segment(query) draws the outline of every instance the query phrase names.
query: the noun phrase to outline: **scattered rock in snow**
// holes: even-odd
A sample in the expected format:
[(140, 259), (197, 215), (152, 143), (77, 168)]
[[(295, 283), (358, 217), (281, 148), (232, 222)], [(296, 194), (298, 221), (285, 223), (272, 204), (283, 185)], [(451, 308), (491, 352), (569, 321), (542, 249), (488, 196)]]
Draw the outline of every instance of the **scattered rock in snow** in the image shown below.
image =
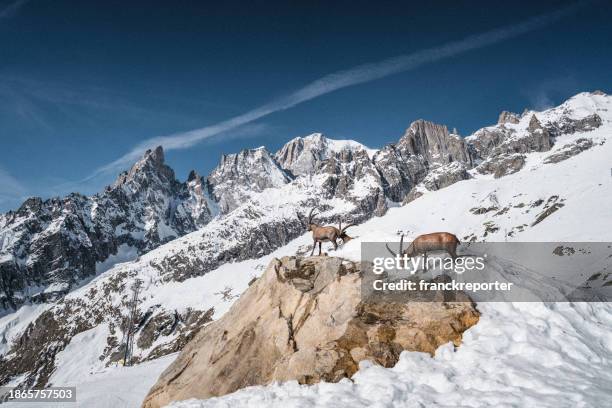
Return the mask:
[(593, 145), (592, 139), (580, 138), (575, 141), (575, 142), (567, 144), (554, 153), (548, 156), (544, 159), (544, 163), (550, 164), (551, 163), (557, 163), (561, 161), (565, 160), (591, 148)]
[(499, 178), (511, 174), (515, 173), (522, 169), (525, 164), (525, 160), (526, 156), (523, 154), (507, 154), (499, 155), (482, 163), (478, 168), (478, 171), (482, 174), (493, 174), (495, 178)]

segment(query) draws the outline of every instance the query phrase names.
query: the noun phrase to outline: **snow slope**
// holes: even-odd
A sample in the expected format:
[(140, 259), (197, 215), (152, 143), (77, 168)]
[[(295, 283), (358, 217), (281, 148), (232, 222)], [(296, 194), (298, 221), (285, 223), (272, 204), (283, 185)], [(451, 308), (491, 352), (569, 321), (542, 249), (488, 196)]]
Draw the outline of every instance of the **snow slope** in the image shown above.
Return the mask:
[(612, 333), (612, 306), (608, 304), (532, 303), (483, 303), (478, 306), (482, 313), (479, 323), (463, 334), (463, 345), (454, 351), (451, 343), (440, 347), (433, 358), (425, 353), (403, 352), (395, 367), (388, 369), (362, 362), (359, 370), (351, 380), (344, 380), (337, 384), (323, 383), (311, 386), (300, 385), (295, 382), (247, 388), (223, 397), (200, 401), (190, 400), (170, 404), (172, 408), (299, 407), (421, 407), (430, 406), (453, 407), (603, 407), (609, 404), (612, 393)]
[[(74, 375), (73, 379), (65, 382), (55, 380), (54, 385), (61, 386), (76, 386), (76, 394), (77, 402), (63, 403), (44, 403), (6, 402), (1, 405), (7, 408), (27, 408), (31, 407), (60, 408), (109, 408), (124, 407), (129, 408), (138, 407), (151, 386), (155, 383), (160, 373), (176, 358), (176, 353), (134, 366), (127, 367), (119, 366), (112, 366), (103, 368), (88, 358), (92, 355), (95, 348), (83, 341), (94, 333), (84, 333), (77, 338), (71, 350), (74, 355), (74, 366), (70, 375)], [(87, 362), (78, 362), (79, 356), (83, 356)], [(82, 370), (76, 373), (77, 368)], [(68, 362), (64, 358), (64, 363)], [(65, 378), (69, 376), (61, 375)]]

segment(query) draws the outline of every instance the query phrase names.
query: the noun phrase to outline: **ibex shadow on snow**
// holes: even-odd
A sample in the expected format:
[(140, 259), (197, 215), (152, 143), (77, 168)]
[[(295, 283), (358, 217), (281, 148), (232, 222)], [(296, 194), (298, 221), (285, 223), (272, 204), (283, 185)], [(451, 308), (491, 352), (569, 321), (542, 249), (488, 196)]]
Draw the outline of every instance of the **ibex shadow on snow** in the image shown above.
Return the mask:
[(312, 231), (312, 235), (314, 243), (310, 256), (312, 256), (318, 242), (319, 246), (319, 256), (322, 252), (322, 243), (328, 241), (332, 243), (335, 251), (338, 247), (337, 240), (342, 239), (343, 243), (347, 242), (352, 238), (346, 234), (346, 230), (350, 227), (356, 224), (351, 223), (342, 227), (342, 221), (340, 221), (338, 228), (331, 226), (322, 226), (313, 222), (313, 219), (315, 215), (314, 208), (309, 212), (307, 223), (306, 223), (308, 231)]

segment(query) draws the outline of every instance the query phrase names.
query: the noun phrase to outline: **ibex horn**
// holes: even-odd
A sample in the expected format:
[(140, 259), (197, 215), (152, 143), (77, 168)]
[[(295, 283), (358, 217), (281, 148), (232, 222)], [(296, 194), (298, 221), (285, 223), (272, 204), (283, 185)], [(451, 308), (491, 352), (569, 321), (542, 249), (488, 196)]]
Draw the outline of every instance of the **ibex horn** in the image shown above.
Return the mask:
[(340, 228), (341, 232), (345, 232), (348, 228), (356, 225), (356, 223), (352, 223), (347, 225), (343, 228)]
[(313, 217), (318, 214), (315, 213), (314, 215), (313, 213), (315, 209), (316, 208), (312, 208), (309, 213), (308, 218), (308, 224), (311, 224), (312, 222)]
[[(402, 234), (400, 239), (399, 252), (401, 254), (402, 254), (403, 246), (403, 241), (404, 235)], [(391, 250), (387, 243), (385, 245), (387, 249), (394, 257), (398, 255), (397, 254)]]

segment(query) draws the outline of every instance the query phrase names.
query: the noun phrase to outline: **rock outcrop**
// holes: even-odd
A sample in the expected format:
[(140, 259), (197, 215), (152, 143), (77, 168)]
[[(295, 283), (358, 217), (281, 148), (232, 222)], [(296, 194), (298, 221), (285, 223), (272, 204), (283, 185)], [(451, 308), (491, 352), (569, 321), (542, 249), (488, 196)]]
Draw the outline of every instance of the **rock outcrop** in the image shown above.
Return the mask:
[(548, 156), (544, 159), (544, 163), (550, 164), (551, 163), (557, 163), (565, 160), (593, 147), (593, 143), (592, 140), (584, 138), (578, 138), (575, 142), (563, 145), (559, 150)]
[(508, 123), (514, 124), (518, 124), (520, 121), (519, 115), (516, 114), (512, 112), (506, 111), (502, 111), (499, 116), (498, 121), (498, 125), (502, 125)]
[(578, 132), (585, 132), (599, 128), (602, 124), (602, 120), (600, 116), (595, 113), (579, 119), (573, 119), (569, 117), (563, 117), (561, 120), (547, 124), (547, 128), (550, 134), (554, 137), (564, 134), (572, 134)]
[(476, 161), (481, 161), (477, 169), (480, 174), (493, 174), (497, 178), (517, 172), (525, 165), (524, 153), (549, 151), (553, 144), (551, 136), (546, 127), (543, 126), (536, 116), (532, 114), (525, 133), (518, 134), (513, 130), (502, 127), (487, 129), (478, 132), (468, 141), (472, 146)]
[(428, 302), (401, 303), (393, 302), (369, 302), (361, 298), (361, 277), (360, 264), (338, 258), (326, 257), (297, 258), (287, 257), (273, 260), (261, 278), (254, 282), (222, 318), (205, 326), (183, 350), (177, 359), (161, 376), (143, 403), (146, 408), (161, 407), (172, 401), (223, 395), (244, 387), (278, 381), (296, 380), (304, 385), (322, 381), (335, 382), (351, 376), (357, 371), (359, 361), (368, 359), (386, 367), (394, 366), (403, 350), (421, 351), (433, 354), (437, 347), (450, 341), (459, 346), (463, 332), (478, 321), (479, 314), (471, 302), (438, 303)]
[(483, 174), (493, 174), (494, 178), (498, 178), (515, 173), (522, 169), (525, 164), (525, 160), (526, 156), (518, 153), (512, 154), (502, 154), (495, 156), (495, 158), (485, 161), (478, 167), (478, 171)]

